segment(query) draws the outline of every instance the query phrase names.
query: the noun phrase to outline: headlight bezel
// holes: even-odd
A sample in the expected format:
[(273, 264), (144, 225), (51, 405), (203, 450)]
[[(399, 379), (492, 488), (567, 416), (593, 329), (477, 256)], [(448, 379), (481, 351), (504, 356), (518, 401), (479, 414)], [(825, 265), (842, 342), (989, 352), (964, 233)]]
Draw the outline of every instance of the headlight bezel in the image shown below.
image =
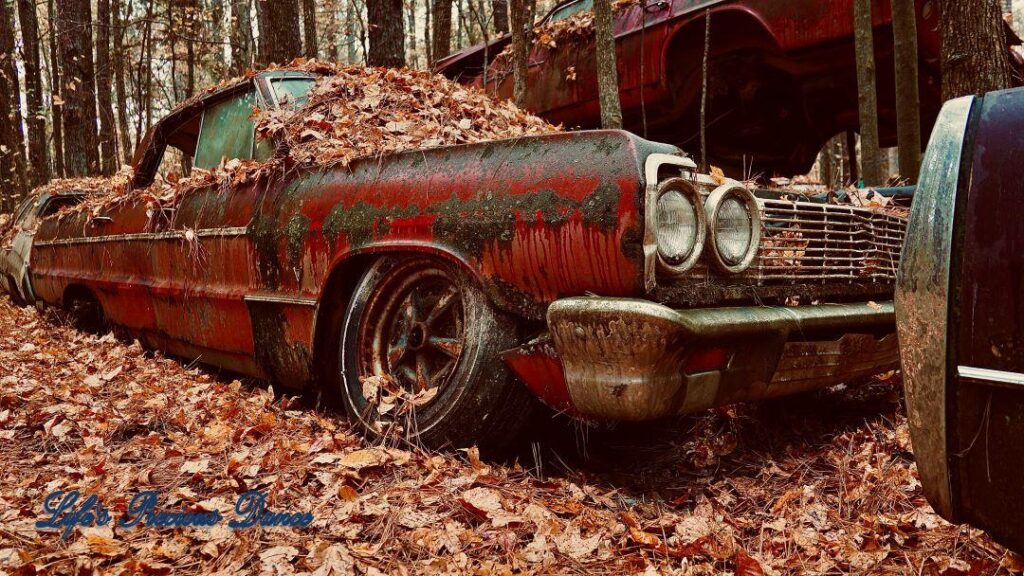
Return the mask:
[[(755, 196), (746, 188), (735, 182), (731, 182), (722, 185), (715, 189), (708, 197), (705, 203), (708, 242), (710, 246), (710, 260), (719, 271), (729, 274), (738, 274), (748, 269), (758, 254), (761, 238), (761, 220), (760, 207)], [(731, 262), (721, 254), (718, 244), (718, 221), (726, 201), (731, 199), (737, 199), (745, 209), (750, 220), (750, 238), (746, 251), (738, 261)]]
[[(704, 208), (704, 203), (698, 190), (688, 181), (680, 177), (670, 178), (659, 184), (657, 193), (652, 206), (654, 213), (653, 223), (655, 227), (653, 231), (656, 239), (658, 268), (669, 277), (679, 277), (690, 271), (698, 261), (706, 243), (707, 231), (706, 212)], [(663, 252), (659, 237), (658, 210), (663, 196), (673, 192), (678, 193), (690, 203), (695, 218), (694, 237), (689, 252), (683, 256), (676, 258), (667, 257)]]

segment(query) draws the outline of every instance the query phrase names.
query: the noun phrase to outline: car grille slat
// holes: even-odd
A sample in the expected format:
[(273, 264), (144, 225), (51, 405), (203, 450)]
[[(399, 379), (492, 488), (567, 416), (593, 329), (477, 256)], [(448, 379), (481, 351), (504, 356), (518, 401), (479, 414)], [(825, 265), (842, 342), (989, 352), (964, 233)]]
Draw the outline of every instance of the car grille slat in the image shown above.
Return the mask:
[(759, 199), (762, 225), (762, 240), (757, 257), (746, 273), (759, 285), (775, 285), (795, 282), (806, 283), (819, 283), (840, 281), (894, 284), (906, 229), (906, 220), (899, 216), (868, 208), (766, 199)]

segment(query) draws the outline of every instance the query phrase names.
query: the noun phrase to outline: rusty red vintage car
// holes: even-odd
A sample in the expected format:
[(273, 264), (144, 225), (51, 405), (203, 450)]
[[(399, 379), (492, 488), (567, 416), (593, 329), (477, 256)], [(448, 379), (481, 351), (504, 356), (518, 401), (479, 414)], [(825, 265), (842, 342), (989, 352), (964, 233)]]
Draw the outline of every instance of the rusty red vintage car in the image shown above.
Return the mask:
[[(794, 393), (894, 368), (898, 363), (892, 296), (905, 219), (868, 208), (819, 203), (711, 179), (675, 147), (647, 141), (625, 131), (590, 131), (418, 150), (356, 160), (345, 168), (314, 167), (275, 172), (265, 178), (190, 192), (156, 219), (142, 200), (45, 219), (36, 235), (30, 272), (36, 296), (47, 304), (95, 311), (152, 347), (294, 388), (319, 390), (338, 399), (351, 418), (371, 434), (395, 424), (416, 441), (435, 446), (501, 443), (517, 436), (538, 398), (553, 409), (586, 419), (649, 420), (729, 403)], [(284, 82), (295, 96), (314, 81), (299, 73), (267, 72), (208, 95), (158, 122), (136, 156), (133, 188), (148, 186), (167, 147), (179, 148), (201, 167), (223, 158), (260, 158), (249, 113), (252, 106), (274, 107)], [(415, 394), (414, 410), (384, 409), (379, 390), (391, 385)]]
[(899, 275), (897, 306), (908, 413), (915, 455), (925, 493), (936, 511), (951, 521), (975, 524), (1018, 552), (1024, 552), (1024, 520), (1019, 505), (1024, 486), (1024, 444), (1020, 440), (1024, 432), (1024, 224), (1016, 208), (1024, 195), (1019, 156), (1024, 146), (1024, 90), (1016, 89), (953, 100), (945, 105), (929, 143), (911, 217), (908, 242)]
[[(651, 139), (671, 143), (689, 152), (700, 153), (699, 124), (706, 23), (705, 15), (710, 13), (707, 157), (731, 173), (741, 176), (807, 173), (827, 139), (845, 131), (859, 129), (853, 23), (853, 0), (638, 0), (622, 4), (614, 19), (621, 100), (626, 128)], [(594, 128), (600, 125), (593, 33), (587, 36), (569, 35), (535, 43), (529, 57), (529, 90), (525, 107), (550, 121), (570, 127)], [(511, 42), (507, 34), (488, 44), (467, 48), (436, 63), (435, 70), (461, 82), (487, 86), (488, 91), (504, 98), (513, 95), (510, 60), (496, 58)], [(872, 1), (877, 70), (880, 137), (883, 147), (896, 145), (895, 87), (891, 4), (888, 0)], [(920, 72), (920, 108), (926, 136), (941, 105), (937, 0), (916, 0)], [(541, 21), (539, 31), (562, 24), (577, 13), (591, 9), (592, 0), (569, 0), (556, 7)], [(1008, 37), (1019, 42), (1007, 27)]]

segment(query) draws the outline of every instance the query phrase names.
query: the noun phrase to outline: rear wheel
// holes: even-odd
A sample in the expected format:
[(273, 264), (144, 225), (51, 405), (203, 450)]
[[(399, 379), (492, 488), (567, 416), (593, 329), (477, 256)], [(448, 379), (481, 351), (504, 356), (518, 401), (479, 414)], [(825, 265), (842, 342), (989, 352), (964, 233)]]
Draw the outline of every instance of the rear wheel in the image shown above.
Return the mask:
[(368, 433), (376, 436), (397, 429), (411, 441), (433, 448), (479, 445), (496, 448), (512, 441), (528, 419), (534, 402), (526, 389), (511, 376), (498, 354), (517, 343), (516, 324), (509, 316), (497, 311), (468, 274), (453, 265), (428, 258), (385, 258), (374, 264), (358, 283), (338, 335), (338, 383), (346, 413)]
[(66, 307), (72, 324), (75, 328), (84, 332), (95, 333), (102, 332), (106, 327), (106, 319), (101, 305), (97, 298), (89, 292), (82, 290), (68, 297)]

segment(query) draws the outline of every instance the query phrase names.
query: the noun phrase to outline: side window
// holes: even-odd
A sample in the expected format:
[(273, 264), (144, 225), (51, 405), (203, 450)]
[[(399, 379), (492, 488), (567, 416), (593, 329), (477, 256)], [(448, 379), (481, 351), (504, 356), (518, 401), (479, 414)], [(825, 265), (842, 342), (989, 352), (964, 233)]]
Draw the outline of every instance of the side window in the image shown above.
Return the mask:
[(200, 133), (193, 164), (197, 168), (210, 169), (216, 167), (223, 158), (232, 159), (249, 159), (253, 158), (254, 132), (254, 124), (250, 117), (257, 104), (255, 91), (251, 90), (245, 93), (212, 105), (204, 111)]
[(50, 199), (40, 212), (40, 218), (45, 218), (45, 217), (58, 212), (62, 209), (79, 204), (84, 198), (84, 196), (74, 195), (66, 195), (64, 196), (57, 196)]

